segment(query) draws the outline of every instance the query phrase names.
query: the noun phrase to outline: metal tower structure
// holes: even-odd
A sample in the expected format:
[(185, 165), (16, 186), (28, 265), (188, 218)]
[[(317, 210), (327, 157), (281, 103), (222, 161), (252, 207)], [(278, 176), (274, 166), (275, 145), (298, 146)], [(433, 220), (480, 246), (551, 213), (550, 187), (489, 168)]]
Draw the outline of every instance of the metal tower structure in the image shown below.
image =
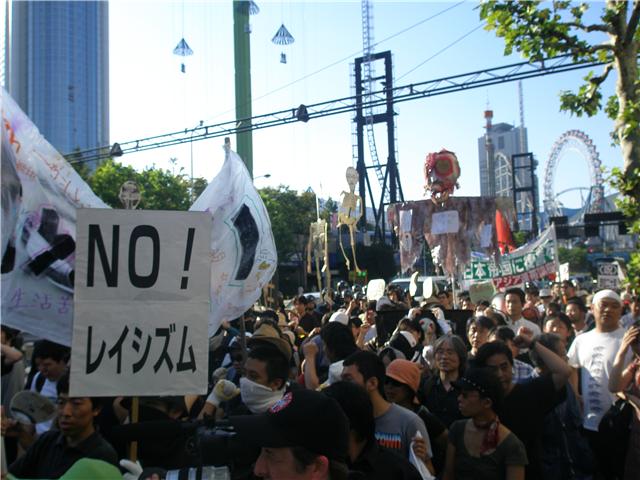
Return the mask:
[[(422, 82), (403, 85), (396, 87), (387, 86), (377, 93), (384, 98), (376, 99), (363, 106), (362, 95), (339, 98), (308, 105), (288, 107), (281, 110), (254, 116), (247, 119), (231, 120), (128, 141), (75, 152), (66, 152), (65, 157), (72, 163), (82, 163), (101, 160), (137, 152), (187, 143), (234, 135), (243, 132), (279, 126), (299, 122), (308, 122), (315, 119), (357, 111), (359, 104), (361, 109), (368, 106), (377, 107), (385, 105), (391, 99), (394, 104), (495, 85), (525, 79), (602, 66), (602, 62), (594, 61), (574, 62), (569, 55), (532, 62), (523, 62), (434, 79)], [(304, 106), (304, 117), (299, 113)]]
[[(385, 51), (380, 53), (370, 54), (368, 62), (383, 61), (385, 74), (380, 79), (384, 87), (381, 92), (384, 96), (385, 101), (383, 111), (379, 113), (368, 113), (367, 108), (374, 102), (366, 101), (364, 70), (363, 66), (368, 60), (364, 57), (355, 58), (355, 114), (354, 121), (356, 128), (357, 152), (357, 169), (359, 177), (359, 193), (363, 201), (363, 213), (369, 202), (374, 214), (375, 220), (374, 238), (383, 243), (386, 237), (385, 216), (385, 207), (391, 203), (395, 203), (404, 199), (397, 166), (395, 128), (395, 121), (392, 66), (391, 51)], [(372, 156), (372, 165), (367, 165), (365, 159), (365, 146), (364, 131), (368, 125), (372, 127), (378, 123), (385, 123), (387, 132), (387, 160), (385, 165), (381, 164)], [(380, 197), (376, 202), (368, 175), (370, 169), (375, 170), (381, 189)], [(366, 227), (366, 214), (360, 221), (360, 227)]]

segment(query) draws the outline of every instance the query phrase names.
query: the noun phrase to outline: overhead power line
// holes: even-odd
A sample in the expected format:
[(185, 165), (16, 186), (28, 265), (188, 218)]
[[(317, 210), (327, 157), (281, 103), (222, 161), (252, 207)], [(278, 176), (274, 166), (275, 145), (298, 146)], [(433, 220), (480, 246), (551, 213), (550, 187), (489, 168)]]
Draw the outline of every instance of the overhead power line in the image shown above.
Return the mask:
[[(346, 61), (350, 61), (355, 57), (365, 53), (360, 49), (319, 69), (312, 72), (259, 96), (252, 99), (252, 102), (256, 102), (282, 90), (314, 76)], [(385, 38), (371, 45), (372, 51), (376, 47), (413, 29), (448, 12), (466, 2), (462, 1), (447, 7)], [(218, 114), (210, 119), (214, 119), (231, 112), (235, 111), (235, 107)]]
[[(124, 154), (232, 135), (252, 130), (257, 130), (301, 121), (306, 122), (318, 118), (356, 111), (356, 95), (308, 105), (301, 105), (236, 121), (235, 120), (183, 130), (167, 134), (153, 136), (100, 148), (71, 153), (65, 156), (72, 163), (81, 163), (105, 159), (114, 156), (113, 152)], [(466, 73), (393, 88), (393, 100), (397, 103), (494, 85), (514, 81), (598, 66), (603, 62), (592, 61), (572, 62), (571, 56), (561, 56), (534, 62), (523, 62)], [(376, 107), (386, 104), (385, 89), (366, 96), (370, 99), (361, 103), (364, 107)]]

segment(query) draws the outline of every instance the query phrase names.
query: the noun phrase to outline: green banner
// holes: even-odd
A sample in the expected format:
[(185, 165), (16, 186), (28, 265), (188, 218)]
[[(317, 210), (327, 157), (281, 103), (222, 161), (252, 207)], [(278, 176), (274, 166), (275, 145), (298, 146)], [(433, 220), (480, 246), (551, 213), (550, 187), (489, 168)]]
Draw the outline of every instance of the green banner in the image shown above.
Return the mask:
[(466, 265), (464, 272), (464, 280), (479, 281), (493, 280), (496, 287), (505, 287), (543, 278), (556, 272), (558, 268), (557, 249), (555, 234), (555, 230), (552, 225), (534, 242), (524, 246), (507, 255), (503, 255), (497, 262), (489, 258), (472, 258), (471, 262)]

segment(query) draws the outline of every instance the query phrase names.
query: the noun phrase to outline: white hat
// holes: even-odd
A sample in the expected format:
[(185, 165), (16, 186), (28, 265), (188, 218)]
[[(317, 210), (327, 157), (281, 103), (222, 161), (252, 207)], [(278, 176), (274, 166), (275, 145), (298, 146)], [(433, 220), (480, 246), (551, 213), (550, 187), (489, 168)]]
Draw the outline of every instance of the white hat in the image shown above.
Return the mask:
[(348, 323), (349, 319), (344, 309), (340, 309), (332, 314), (329, 320), (329, 322), (337, 322), (342, 324), (346, 326)]
[(552, 297), (552, 294), (550, 289), (549, 289), (544, 288), (539, 291), (539, 297), (542, 298), (548, 297)]

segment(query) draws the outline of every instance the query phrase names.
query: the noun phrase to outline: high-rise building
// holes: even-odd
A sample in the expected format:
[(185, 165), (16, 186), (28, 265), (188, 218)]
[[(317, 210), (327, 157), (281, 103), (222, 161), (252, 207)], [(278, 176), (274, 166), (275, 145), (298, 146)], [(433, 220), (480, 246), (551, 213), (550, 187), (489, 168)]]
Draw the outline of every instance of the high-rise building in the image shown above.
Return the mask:
[(104, 1), (14, 1), (11, 4), (9, 45), (5, 45), (5, 87), (50, 143), (63, 154), (108, 145), (109, 139), (108, 3)]
[[(486, 123), (484, 136), (478, 138), (480, 185), (481, 196), (498, 196), (513, 197), (512, 155), (527, 153), (528, 149), (527, 129), (523, 126), (516, 127), (507, 123), (501, 123), (493, 124), (493, 111), (487, 109), (484, 113)], [(533, 203), (537, 201), (537, 178), (534, 174), (533, 180), (536, 196), (519, 194), (516, 207), (521, 221), (520, 229), (528, 230), (532, 228), (531, 214), (534, 210)], [(529, 171), (517, 167), (516, 178), (516, 187), (531, 187), (532, 179)], [(519, 161), (516, 166), (520, 167), (523, 161)], [(522, 218), (527, 218), (527, 220), (522, 225)]]

